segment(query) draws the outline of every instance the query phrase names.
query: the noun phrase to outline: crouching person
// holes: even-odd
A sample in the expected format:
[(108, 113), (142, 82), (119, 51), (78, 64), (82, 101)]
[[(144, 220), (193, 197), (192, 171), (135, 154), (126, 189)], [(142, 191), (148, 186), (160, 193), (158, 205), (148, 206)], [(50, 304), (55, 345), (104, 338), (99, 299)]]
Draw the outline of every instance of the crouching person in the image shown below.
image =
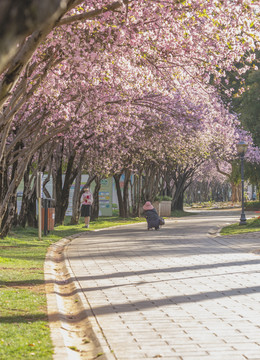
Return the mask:
[(159, 216), (156, 210), (151, 203), (152, 202), (147, 201), (144, 205), (143, 207), (144, 213), (144, 217), (146, 218), (148, 227), (148, 230), (155, 228), (155, 230), (159, 230), (160, 220)]

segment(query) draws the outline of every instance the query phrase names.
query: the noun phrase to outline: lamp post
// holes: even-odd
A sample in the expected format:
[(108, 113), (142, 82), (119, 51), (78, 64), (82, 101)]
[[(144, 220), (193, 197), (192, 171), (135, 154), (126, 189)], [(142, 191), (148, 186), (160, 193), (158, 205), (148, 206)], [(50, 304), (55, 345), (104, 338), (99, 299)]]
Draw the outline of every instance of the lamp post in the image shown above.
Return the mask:
[(245, 225), (246, 223), (246, 217), (244, 211), (244, 156), (247, 150), (248, 144), (243, 141), (241, 141), (235, 146), (237, 146), (237, 150), (239, 157), (240, 155), (241, 163), (241, 176), (242, 194), (242, 211), (240, 221), (240, 225)]

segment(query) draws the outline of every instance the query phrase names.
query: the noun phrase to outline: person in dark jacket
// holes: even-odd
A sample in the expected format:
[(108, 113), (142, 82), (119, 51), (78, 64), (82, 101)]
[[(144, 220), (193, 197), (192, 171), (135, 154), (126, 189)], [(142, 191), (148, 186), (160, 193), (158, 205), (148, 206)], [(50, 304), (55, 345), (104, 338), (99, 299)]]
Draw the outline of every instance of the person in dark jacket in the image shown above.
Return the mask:
[(143, 205), (144, 215), (147, 221), (148, 229), (149, 230), (153, 228), (155, 228), (155, 230), (159, 230), (159, 223), (160, 221), (159, 216), (156, 210), (151, 203), (151, 202), (148, 201)]

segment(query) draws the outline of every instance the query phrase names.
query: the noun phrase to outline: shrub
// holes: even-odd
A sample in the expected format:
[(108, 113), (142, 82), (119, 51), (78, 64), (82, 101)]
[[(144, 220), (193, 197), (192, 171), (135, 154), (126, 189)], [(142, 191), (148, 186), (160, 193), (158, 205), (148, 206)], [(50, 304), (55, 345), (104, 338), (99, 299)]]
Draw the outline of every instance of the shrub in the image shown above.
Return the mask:
[(250, 211), (260, 211), (260, 201), (252, 201), (248, 202), (245, 202), (245, 210)]
[(158, 202), (163, 201), (172, 201), (172, 197), (164, 195), (160, 196), (156, 196), (155, 198), (155, 201), (160, 201)]

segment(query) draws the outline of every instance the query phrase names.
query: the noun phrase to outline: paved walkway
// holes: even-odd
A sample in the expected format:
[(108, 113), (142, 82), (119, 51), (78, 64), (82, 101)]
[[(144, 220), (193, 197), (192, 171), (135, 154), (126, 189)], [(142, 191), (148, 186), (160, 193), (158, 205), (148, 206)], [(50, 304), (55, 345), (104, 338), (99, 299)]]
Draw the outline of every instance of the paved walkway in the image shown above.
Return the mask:
[(103, 345), (103, 350), (107, 359), (128, 360), (150, 360), (158, 358), (172, 360), (216, 360), (260, 360), (260, 255), (256, 254), (260, 247), (260, 235), (255, 233), (249, 236), (225, 237), (215, 236), (211, 230), (235, 219), (233, 213), (211, 212), (211, 216), (203, 214), (189, 218), (170, 221), (159, 231), (147, 231), (145, 224), (117, 228), (95, 232), (89, 232), (72, 241), (66, 249), (67, 262), (77, 281), (86, 305), (90, 310), (90, 321)]

